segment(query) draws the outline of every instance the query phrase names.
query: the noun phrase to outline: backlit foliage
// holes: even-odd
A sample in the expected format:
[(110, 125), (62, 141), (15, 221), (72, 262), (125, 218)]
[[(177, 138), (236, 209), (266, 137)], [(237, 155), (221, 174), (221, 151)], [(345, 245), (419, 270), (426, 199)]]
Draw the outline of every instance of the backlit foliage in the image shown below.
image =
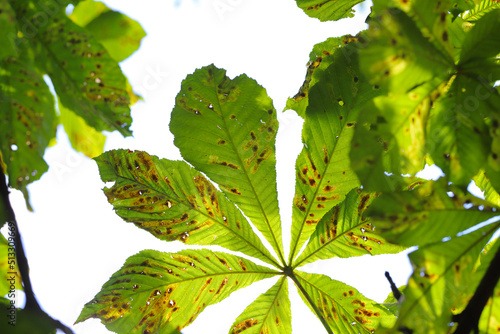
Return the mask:
[[(183, 81), (171, 118), (170, 129), (186, 162), (161, 159), (142, 151), (114, 150), (95, 158), (103, 181), (114, 183), (103, 191), (119, 216), (163, 240), (198, 245), (219, 245), (265, 262), (269, 267), (257, 265), (246, 257), (203, 249), (166, 253), (146, 250), (129, 258), (82, 311), (77, 322), (97, 317), (111, 330), (121, 333), (177, 333), (193, 322), (203, 309), (227, 297), (233, 292), (263, 278), (278, 277), (274, 286), (253, 301), (228, 329), (228, 333), (292, 333), (287, 277), (293, 281), (304, 301), (318, 317), (328, 333), (453, 333), (459, 324), (452, 320), (465, 309), (490, 265), (494, 266), (499, 244), (493, 237), (500, 225), (496, 219), (500, 196), (499, 93), (493, 84), (500, 79), (500, 11), (496, 1), (375, 0), (367, 30), (357, 35), (332, 38), (313, 47), (305, 82), (287, 106), (295, 109), (305, 120), (302, 136), (303, 148), (296, 161), (295, 194), (293, 202), (290, 257), (284, 257), (276, 183), (275, 139), (279, 124), (273, 104), (264, 89), (244, 74), (231, 80), (223, 70), (211, 65), (197, 70)], [(403, 292), (405, 299), (399, 306), (391, 296), (386, 304), (379, 304), (365, 297), (353, 287), (323, 275), (300, 272), (299, 267), (320, 259), (396, 253), (411, 245), (419, 248), (408, 256), (415, 270)], [(323, 21), (351, 16), (352, 6), (361, 1), (296, 1), (306, 13)], [(495, 333), (499, 327), (498, 281), (478, 323), (480, 333)], [(437, 164), (446, 174), (440, 181), (427, 181), (414, 176), (427, 164)], [(480, 199), (464, 190), (473, 178), (484, 192), (485, 199)], [(253, 224), (273, 247), (267, 250), (252, 229)]]

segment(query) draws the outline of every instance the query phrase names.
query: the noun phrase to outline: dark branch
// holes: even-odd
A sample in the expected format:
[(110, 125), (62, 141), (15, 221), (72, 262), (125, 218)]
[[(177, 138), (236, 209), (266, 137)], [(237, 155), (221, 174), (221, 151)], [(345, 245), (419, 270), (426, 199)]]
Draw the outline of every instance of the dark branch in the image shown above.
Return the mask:
[(1, 203), (5, 216), (1, 218), (0, 226), (6, 223), (13, 227), (14, 234), (16, 258), (26, 298), (26, 302), (25, 309), (34, 313), (36, 313), (50, 320), (55, 328), (61, 329), (65, 334), (73, 334), (72, 330), (57, 320), (52, 318), (42, 310), (36, 299), (31, 283), (29, 275), (29, 268), (28, 263), (23, 246), (20, 231), (9, 198), (9, 192), (6, 181), (6, 177), (1, 167), (0, 168), (0, 195)]
[(399, 301), (401, 300), (402, 294), (397, 287), (393, 281), (388, 271), (385, 272), (385, 277), (386, 277), (390, 284), (391, 289), (393, 294), (395, 298)]
[(497, 284), (500, 278), (500, 247), (495, 254), (485, 274), (475, 292), (473, 296), (470, 300), (466, 308), (459, 314), (453, 316), (452, 320), (458, 324), (455, 334), (470, 334), (470, 332), (479, 333), (478, 326), (480, 317), (487, 302), (492, 295)]

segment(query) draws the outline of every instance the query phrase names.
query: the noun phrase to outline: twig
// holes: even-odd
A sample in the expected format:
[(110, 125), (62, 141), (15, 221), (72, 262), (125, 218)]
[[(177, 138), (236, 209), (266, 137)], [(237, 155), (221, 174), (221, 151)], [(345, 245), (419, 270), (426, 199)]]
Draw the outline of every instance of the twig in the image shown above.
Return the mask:
[(391, 289), (393, 294), (397, 301), (400, 301), (402, 296), (402, 294), (397, 287), (393, 281), (391, 276), (390, 276), (389, 272), (386, 271), (385, 273), (385, 277), (386, 277), (390, 284)]
[(19, 228), (9, 198), (9, 191), (6, 182), (6, 177), (1, 167), (0, 168), (0, 189), (1, 205), (3, 206), (5, 217), (0, 217), (3, 221), (0, 222), (1, 224), (6, 223), (13, 224), (15, 228), (15, 250), (17, 262), (26, 298), (25, 310), (33, 313), (37, 313), (39, 316), (47, 318), (53, 325), (55, 329), (60, 329), (67, 334), (73, 334), (72, 330), (57, 320), (52, 318), (42, 310), (36, 299), (31, 283), (29, 275), (29, 268), (28, 263), (23, 246)]
[(455, 334), (470, 334), (471, 330), (475, 333), (479, 332), (478, 326), (480, 317), (487, 302), (492, 295), (497, 284), (500, 278), (500, 247), (495, 254), (487, 270), (473, 296), (470, 300), (466, 308), (459, 314), (453, 316), (453, 321), (458, 323), (458, 324)]

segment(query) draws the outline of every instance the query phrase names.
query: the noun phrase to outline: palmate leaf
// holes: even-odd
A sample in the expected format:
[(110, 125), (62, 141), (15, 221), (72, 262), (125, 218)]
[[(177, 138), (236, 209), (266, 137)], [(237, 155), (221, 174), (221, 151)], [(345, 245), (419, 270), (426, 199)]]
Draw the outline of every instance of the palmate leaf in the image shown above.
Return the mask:
[[(87, 124), (99, 131), (105, 130), (110, 131), (117, 130), (124, 136), (132, 134), (129, 129), (131, 122), (129, 105), (130, 101), (126, 88), (126, 80), (115, 60), (111, 58), (106, 49), (93, 38), (88, 32), (71, 21), (65, 14), (61, 5), (54, 0), (42, 0), (30, 5), (23, 1), (11, 3), (18, 17), (22, 17), (29, 23), (32, 30), (27, 37), (35, 54), (37, 66), (43, 69), (50, 76), (57, 94), (62, 104), (73, 111), (85, 120)], [(44, 8), (49, 8), (53, 13), (50, 17), (45, 14)]]
[[(365, 103), (378, 94), (378, 90), (368, 83), (359, 72), (357, 54), (354, 50), (347, 58), (342, 49), (336, 49), (333, 54), (332, 64), (325, 70), (318, 73), (318, 81), (310, 91), (303, 132), (304, 147), (298, 157), (296, 163), (296, 180), (292, 219), (292, 235), (290, 247), (290, 262), (297, 254), (300, 248), (313, 232), (321, 217), (335, 205), (341, 202), (348, 192), (359, 185), (358, 179), (351, 169), (349, 158), (350, 144), (359, 111)], [(356, 45), (350, 45), (355, 51)]]
[(305, 249), (294, 263), (293, 267), (299, 267), (320, 259), (328, 259), (334, 257), (338, 257), (345, 258), (369, 254), (373, 255), (394, 253), (401, 252), (404, 248), (387, 242), (378, 232), (378, 228), (369, 220), (362, 216), (364, 212), (375, 198), (375, 194), (366, 193), (362, 193), (357, 189), (353, 189), (346, 196), (344, 201), (336, 206), (322, 217), (310, 239)]
[(341, 1), (335, 0), (296, 0), (298, 7), (302, 9), (308, 16), (312, 17), (317, 18), (321, 21), (334, 21), (349, 17), (354, 17), (354, 11), (352, 8), (356, 5), (364, 1), (365, 0), (345, 0)]
[(179, 240), (187, 244), (209, 245), (214, 244), (258, 258), (268, 263), (276, 265), (276, 262), (263, 245), (239, 210), (201, 174), (182, 161), (171, 161), (151, 156), (144, 152), (138, 151), (117, 150), (107, 152), (95, 159), (98, 165), (102, 180), (106, 182), (115, 182), (114, 186), (103, 189), (109, 201), (113, 206), (116, 213), (126, 221), (131, 222), (162, 240)]
[(6, 165), (9, 178), (9, 185), (22, 191), (29, 207), (27, 187), (29, 183), (39, 179), (48, 168), (43, 158), (43, 154), (51, 139), (55, 137), (56, 131), (56, 117), (54, 105), (54, 99), (48, 87), (28, 56), (29, 53), (24, 44), (19, 44), (19, 58), (9, 57), (0, 61), (0, 151), (2, 160)]
[(176, 96), (176, 103), (171, 116), (170, 128), (175, 137), (174, 144), (179, 148), (183, 158), (219, 185), (229, 199), (238, 205), (243, 212), (262, 233), (275, 250), (282, 263), (284, 263), (281, 233), (281, 225), (277, 200), (275, 158), (275, 140), (278, 124), (275, 110), (265, 90), (253, 80), (244, 75), (231, 79), (225, 75), (225, 71), (212, 65), (197, 70), (183, 81), (180, 93)]
[[(495, 130), (493, 126), (499, 122), (485, 122), (485, 118), (494, 116), (500, 102), (500, 98), (491, 86), (499, 72), (498, 65), (491, 57), (500, 52), (496, 42), (492, 42), (492, 31), (496, 29), (497, 21), (494, 11), (485, 16), (468, 32), (463, 29), (464, 23), (459, 17), (452, 23), (446, 13), (439, 14), (433, 6), (424, 7), (427, 2), (410, 1), (405, 4), (389, 1), (403, 10), (383, 11), (383, 2), (377, 1), (380, 19), (371, 21), (371, 28), (366, 38), (371, 42), (360, 53), (362, 67), (367, 75), (374, 83), (388, 88), (391, 93), (386, 96), (376, 98), (359, 117), (366, 126), (357, 128), (351, 156), (353, 166), (366, 189), (389, 190), (380, 181), (386, 172), (400, 174), (414, 174), (422, 167), (427, 153), (445, 173), (450, 180), (458, 185), (466, 186), (487, 160), (498, 170), (500, 165), (495, 161), (499, 157), (500, 145), (491, 144)], [(435, 25), (442, 20), (443, 35), (439, 36), (431, 32), (432, 21)], [(482, 52), (482, 47), (474, 54), (474, 46), (484, 41), (489, 50)], [(490, 149), (497, 150), (489, 155)]]
[(433, 244), (423, 247), (409, 255), (414, 271), (405, 290), (405, 300), (402, 305), (396, 326), (416, 334), (421, 333), (430, 334), (447, 332), (452, 321), (452, 314), (462, 311), (471, 295), (468, 289), (475, 290), (475, 284), (472, 284), (472, 276), (474, 272), (476, 262), (481, 251), (493, 234), (500, 226), (498, 222), (486, 226), (471, 233), (452, 239), (448, 242)]
[(110, 330), (129, 333), (175, 333), (193, 322), (200, 313), (208, 306), (219, 302), (235, 291), (257, 281), (274, 276), (279, 273), (270, 269), (256, 265), (249, 260), (232, 255), (206, 250), (187, 250), (176, 253), (164, 253), (147, 249), (129, 258), (121, 269), (114, 274), (92, 301), (86, 304), (77, 321), (80, 322), (90, 318), (99, 318)]
[(441, 181), (435, 182), (430, 181), (410, 191), (402, 191), (385, 193), (375, 200), (367, 210), (366, 215), (371, 218), (372, 224), (376, 226), (379, 233), (388, 240), (405, 246), (424, 245), (439, 241), (447, 237), (453, 237), (458, 233), (496, 216), (498, 207), (471, 195), (464, 194), (459, 188), (450, 186)]
[(327, 276), (315, 274), (304, 273), (299, 271), (295, 271), (296, 279), (303, 286), (304, 290), (299, 292), (305, 303), (309, 303), (304, 296), (304, 291), (309, 295), (315, 304), (333, 332), (345, 334), (374, 333), (376, 328), (381, 325), (388, 327), (395, 323), (396, 318), (388, 309), (365, 297), (354, 288), (341, 282), (331, 279)]
[(332, 54), (335, 50), (343, 45), (348, 45), (342, 48), (342, 51), (346, 57), (349, 57), (352, 52), (357, 53), (355, 44), (347, 44), (357, 40), (357, 36), (346, 35), (339, 38), (329, 38), (325, 41), (314, 45), (313, 49), (309, 55), (309, 61), (307, 65), (307, 71), (305, 79), (297, 94), (291, 98), (288, 98), (286, 105), (286, 109), (292, 109), (296, 111), (298, 115), (304, 118), (309, 101), (309, 91), (318, 81), (320, 77), (319, 73), (327, 69), (330, 64), (334, 61), (334, 57)]
[(245, 309), (243, 313), (236, 319), (229, 333), (234, 334), (242, 333), (247, 334), (271, 334), (273, 333), (288, 334), (292, 333), (291, 322), (291, 316), (290, 301), (288, 297), (288, 287), (287, 278), (283, 276), (276, 284), (265, 293), (261, 295)]

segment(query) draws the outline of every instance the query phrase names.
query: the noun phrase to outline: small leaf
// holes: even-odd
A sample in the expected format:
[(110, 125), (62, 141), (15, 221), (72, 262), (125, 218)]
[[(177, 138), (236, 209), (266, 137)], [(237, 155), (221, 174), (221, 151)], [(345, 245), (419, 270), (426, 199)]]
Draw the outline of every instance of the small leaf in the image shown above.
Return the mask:
[(303, 132), (304, 147), (296, 160), (296, 174), (295, 195), (293, 204), (291, 249), (290, 256), (290, 262), (314, 230), (321, 217), (335, 205), (341, 202), (348, 192), (359, 185), (359, 181), (351, 168), (349, 159), (350, 145), (359, 112), (365, 103), (378, 94), (378, 90), (375, 90), (359, 72), (356, 45), (347, 44), (353, 49), (347, 58), (343, 48), (335, 50), (330, 65), (326, 70), (318, 72), (318, 80), (310, 91)]
[(405, 300), (402, 305), (396, 327), (406, 329), (415, 333), (435, 334), (447, 332), (454, 313), (464, 308), (471, 296), (468, 292), (477, 259), (481, 251), (500, 224), (498, 222), (486, 226), (469, 234), (457, 238), (453, 238), (448, 242), (433, 244), (423, 247), (409, 255), (412, 265), (415, 269), (405, 290)]
[(117, 182), (110, 188), (105, 188), (104, 192), (118, 215), (128, 222), (132, 222), (137, 226), (151, 233), (159, 239), (170, 241), (179, 240), (187, 244), (208, 245), (215, 244), (256, 257), (268, 263), (276, 265), (276, 262), (263, 245), (239, 210), (201, 174), (182, 161), (161, 160), (144, 152), (138, 151), (116, 150), (107, 152), (95, 159), (98, 165), (102, 180), (106, 182)]
[(345, 0), (341, 1), (333, 0), (296, 0), (298, 7), (302, 9), (308, 16), (316, 18), (323, 22), (326, 21), (334, 21), (349, 17), (354, 17), (354, 11), (352, 8), (356, 5), (364, 1), (365, 0)]
[(439, 241), (447, 237), (453, 237), (458, 233), (496, 216), (496, 208), (492, 208), (490, 204), (471, 195), (466, 195), (456, 187), (448, 186), (443, 182), (434, 182), (430, 181), (410, 191), (402, 191), (385, 193), (373, 201), (366, 214), (382, 235), (390, 241), (407, 246), (424, 245)]
[(383, 237), (378, 234), (378, 230), (374, 224), (362, 216), (364, 212), (369, 206), (375, 197), (375, 194), (365, 193), (361, 193), (356, 189), (352, 189), (346, 196), (344, 201), (325, 214), (317, 226), (308, 243), (305, 250), (294, 263), (295, 268), (320, 259), (327, 259), (335, 257), (347, 258), (369, 254), (374, 255), (396, 253), (401, 252), (405, 248), (388, 243)]
[[(350, 334), (367, 333), (374, 333), (378, 326), (382, 325), (388, 327), (395, 323), (396, 317), (387, 309), (373, 301), (365, 297), (354, 288), (339, 281), (333, 280), (326, 276), (322, 275), (305, 273), (296, 271), (295, 274), (298, 280), (312, 299), (334, 333)], [(301, 291), (299, 291), (304, 302), (308, 303)]]
[(170, 333), (180, 330), (192, 323), (201, 312), (208, 306), (219, 302), (235, 291), (262, 279), (271, 277), (279, 273), (270, 269), (253, 264), (250, 260), (223, 253), (206, 250), (187, 250), (176, 253), (163, 253), (147, 249), (129, 258), (121, 269), (114, 274), (92, 301), (86, 304), (76, 323), (92, 318), (99, 318), (109, 330), (136, 334), (155, 333), (159, 332)]
[(225, 75), (225, 71), (211, 65), (195, 71), (184, 80), (171, 117), (170, 128), (175, 137), (174, 144), (179, 148), (184, 159), (217, 183), (231, 201), (237, 204), (243, 212), (264, 235), (284, 263), (280, 220), (276, 188), (275, 149), (275, 141), (278, 125), (276, 113), (271, 100), (264, 89), (244, 74), (231, 80)]
[(229, 333), (234, 334), (242, 333), (247, 334), (276, 333), (285, 334), (292, 334), (291, 321), (291, 316), (290, 301), (288, 297), (288, 288), (287, 279), (284, 275), (276, 284), (265, 293), (261, 295), (245, 309), (241, 315), (234, 322)]
[(82, 153), (89, 158), (93, 158), (103, 153), (106, 137), (104, 134), (87, 125), (83, 118), (80, 117), (59, 103), (60, 119), (61, 122), (72, 146), (75, 150)]

